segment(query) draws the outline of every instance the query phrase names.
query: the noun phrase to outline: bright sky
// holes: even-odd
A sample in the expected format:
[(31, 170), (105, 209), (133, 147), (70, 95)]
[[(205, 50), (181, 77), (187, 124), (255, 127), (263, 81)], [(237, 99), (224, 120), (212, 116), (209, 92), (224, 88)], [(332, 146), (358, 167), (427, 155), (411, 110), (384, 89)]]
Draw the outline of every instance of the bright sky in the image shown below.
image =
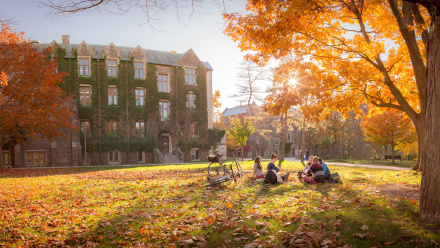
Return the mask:
[[(27, 37), (45, 44), (54, 41), (61, 43), (61, 35), (70, 35), (70, 42), (77, 45), (84, 40), (87, 44), (97, 44), (106, 45), (112, 42), (117, 46), (135, 47), (139, 44), (142, 48), (166, 51), (174, 50), (179, 53), (183, 53), (192, 48), (202, 61), (208, 61), (213, 68), (213, 90), (220, 90), (222, 97), (222, 110), (226, 107), (238, 106), (239, 102), (228, 97), (234, 93), (238, 65), (244, 55), (233, 41), (222, 33), (225, 24), (218, 6), (211, 3), (211, 7), (205, 6), (202, 10), (205, 14), (193, 16), (187, 25), (179, 24), (174, 8), (157, 16), (152, 25), (160, 31), (152, 29), (148, 24), (144, 24), (146, 20), (144, 13), (136, 8), (123, 15), (112, 14), (105, 10), (80, 13), (73, 14), (69, 16), (59, 16), (54, 19), (50, 14), (50, 9), (46, 7), (40, 7), (37, 0), (0, 0), (0, 14), (2, 18), (10, 18), (17, 23), (11, 26), (19, 31), (24, 31)], [(228, 11), (239, 12), (244, 11), (246, 0), (234, 0), (227, 5)], [(187, 18), (182, 21), (187, 23)]]

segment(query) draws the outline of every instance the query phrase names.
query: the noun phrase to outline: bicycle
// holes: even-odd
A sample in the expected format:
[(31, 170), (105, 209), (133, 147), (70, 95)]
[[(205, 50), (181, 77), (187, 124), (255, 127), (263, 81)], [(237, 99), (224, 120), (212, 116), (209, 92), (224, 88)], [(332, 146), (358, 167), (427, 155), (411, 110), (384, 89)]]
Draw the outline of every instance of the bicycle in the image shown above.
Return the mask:
[(235, 181), (243, 176), (243, 171), (241, 166), (233, 153), (233, 159), (229, 160), (223, 160), (222, 155), (218, 154), (215, 156), (211, 156), (213, 155), (208, 156), (208, 161), (211, 162), (208, 168), (208, 176), (209, 184), (214, 185), (218, 185), (225, 182), (229, 181), (233, 179)]

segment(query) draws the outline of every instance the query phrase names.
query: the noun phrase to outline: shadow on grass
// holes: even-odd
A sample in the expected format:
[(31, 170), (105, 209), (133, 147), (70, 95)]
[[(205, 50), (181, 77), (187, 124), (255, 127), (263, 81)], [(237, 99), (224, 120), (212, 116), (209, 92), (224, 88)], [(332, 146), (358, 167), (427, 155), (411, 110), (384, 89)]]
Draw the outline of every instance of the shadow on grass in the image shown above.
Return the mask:
[[(12, 178), (35, 177), (40, 177), (62, 175), (70, 175), (86, 173), (91, 172), (119, 170), (124, 169), (147, 168), (152, 168), (156, 167), (160, 169), (172, 166), (178, 166), (180, 165), (166, 164), (156, 164), (152, 165), (148, 165), (118, 166), (106, 166), (80, 167), (52, 168), (51, 167), (35, 168), (22, 168), (4, 169), (0, 169), (0, 178)], [(203, 172), (208, 170), (209, 163), (206, 163), (206, 168), (181, 168), (187, 170), (201, 171)], [(201, 162), (200, 165), (204, 165)]]

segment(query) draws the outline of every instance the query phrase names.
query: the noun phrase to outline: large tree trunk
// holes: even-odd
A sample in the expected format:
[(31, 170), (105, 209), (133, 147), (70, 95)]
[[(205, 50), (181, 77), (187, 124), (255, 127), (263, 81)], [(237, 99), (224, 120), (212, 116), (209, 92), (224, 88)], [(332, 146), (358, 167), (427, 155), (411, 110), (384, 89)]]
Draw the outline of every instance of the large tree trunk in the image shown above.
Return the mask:
[(429, 34), (427, 61), (427, 71), (426, 106), (425, 124), (423, 150), (421, 154), (421, 162), (423, 165), (421, 188), (420, 209), (419, 216), (422, 221), (431, 222), (440, 222), (440, 131), (440, 55), (440, 12), (433, 13)]

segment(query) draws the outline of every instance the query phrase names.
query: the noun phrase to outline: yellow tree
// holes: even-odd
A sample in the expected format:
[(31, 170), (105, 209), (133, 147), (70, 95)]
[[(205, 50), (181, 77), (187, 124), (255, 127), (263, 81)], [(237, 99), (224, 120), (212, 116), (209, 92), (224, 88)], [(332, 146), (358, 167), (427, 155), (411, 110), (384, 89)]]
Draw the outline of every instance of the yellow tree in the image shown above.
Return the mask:
[(233, 140), (241, 147), (241, 150), (242, 162), (243, 160), (244, 153), (243, 148), (246, 144), (246, 142), (249, 136), (254, 132), (254, 128), (252, 125), (252, 123), (244, 118), (242, 120), (239, 118), (235, 118), (237, 119), (232, 120), (232, 128), (227, 131), (227, 135)]
[(225, 31), (233, 40), (238, 41), (241, 49), (252, 51), (254, 60), (264, 63), (273, 58), (277, 59), (292, 55), (295, 57), (282, 65), (287, 71), (299, 64), (304, 65), (301, 69), (320, 79), (317, 82), (333, 93), (322, 99), (320, 103), (346, 110), (358, 109), (358, 105), (366, 100), (375, 106), (395, 109), (405, 112), (414, 124), (418, 138), (419, 158), (413, 169), (419, 169), (426, 166), (429, 173), (422, 177), (422, 191), (420, 216), (422, 220), (440, 221), (440, 187), (438, 181), (440, 177), (440, 145), (433, 141), (440, 139), (440, 122), (431, 120), (440, 118), (440, 79), (437, 74), (440, 68), (440, 62), (437, 55), (440, 48), (440, 0), (411, 0), (400, 2), (396, 0), (373, 0), (369, 1), (353, 0), (322, 0), (312, 1), (292, 0), (288, 1), (266, 0), (248, 0), (247, 9), (251, 13), (245, 16), (236, 13), (224, 15), (229, 24)]
[(365, 115), (361, 124), (361, 129), (365, 132), (367, 139), (371, 141), (376, 144), (383, 145), (390, 145), (392, 149), (392, 163), (395, 163), (394, 156), (395, 158), (395, 150), (396, 146), (401, 145), (412, 143), (412, 134), (414, 128), (411, 121), (404, 113), (396, 111), (391, 111), (386, 112), (382, 113), (374, 114), (370, 116)]
[[(220, 101), (221, 95), (219, 90), (215, 90), (215, 91), (212, 96), (213, 117), (213, 121), (214, 125), (218, 125), (221, 121), (221, 118), (222, 114), (220, 112), (221, 103)], [(218, 126), (214, 126), (217, 127), (218, 129)]]

